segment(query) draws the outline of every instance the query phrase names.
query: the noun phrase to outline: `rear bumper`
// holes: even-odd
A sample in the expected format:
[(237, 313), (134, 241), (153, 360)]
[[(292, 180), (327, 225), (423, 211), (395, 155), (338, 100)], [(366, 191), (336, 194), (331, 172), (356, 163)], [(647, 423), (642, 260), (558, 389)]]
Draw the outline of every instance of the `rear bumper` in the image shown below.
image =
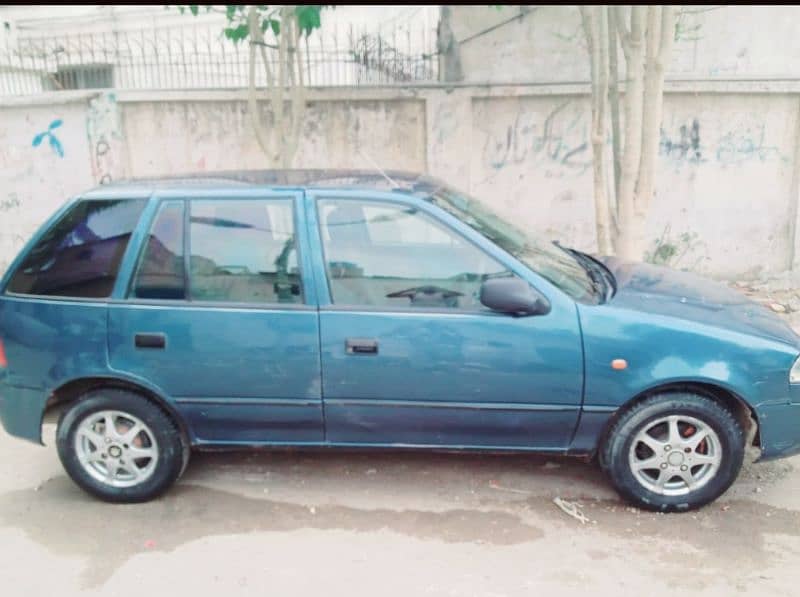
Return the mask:
[(789, 403), (760, 405), (756, 410), (759, 421), (759, 429), (762, 451), (760, 461), (786, 457), (800, 453), (800, 403), (790, 402)]
[(33, 442), (42, 444), (41, 435), (41, 428), (42, 418), (48, 397), (44, 391), (13, 386), (3, 383), (0, 378), (0, 422), (8, 434)]

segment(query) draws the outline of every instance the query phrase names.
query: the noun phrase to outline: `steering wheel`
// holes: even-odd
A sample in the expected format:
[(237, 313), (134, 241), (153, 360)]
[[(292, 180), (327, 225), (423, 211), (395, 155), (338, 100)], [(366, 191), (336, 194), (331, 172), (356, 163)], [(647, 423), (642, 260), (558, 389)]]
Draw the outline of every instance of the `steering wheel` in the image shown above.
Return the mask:
[(424, 286), (414, 287), (399, 291), (386, 294), (386, 298), (409, 298), (411, 305), (418, 306), (435, 306), (458, 307), (458, 298), (465, 295), (459, 292), (431, 285)]

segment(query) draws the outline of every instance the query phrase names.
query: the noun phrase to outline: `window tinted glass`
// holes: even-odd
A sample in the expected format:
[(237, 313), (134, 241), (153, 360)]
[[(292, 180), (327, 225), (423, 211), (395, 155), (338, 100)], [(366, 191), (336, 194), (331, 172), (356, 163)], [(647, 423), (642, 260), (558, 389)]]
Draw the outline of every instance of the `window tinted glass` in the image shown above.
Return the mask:
[(329, 282), (333, 302), (338, 304), (404, 307), (430, 307), (475, 310), (483, 310), (479, 297), (481, 283), (488, 277), (512, 275), (506, 268), (455, 232), (411, 207), (349, 200), (320, 200), (319, 205), (320, 222)]
[(186, 295), (185, 289), (184, 254), (183, 244), (184, 240), (184, 201), (174, 201), (162, 204), (151, 228), (137, 272), (134, 284), (133, 295), (139, 298), (156, 299), (184, 299)]
[(297, 260), (292, 201), (288, 199), (267, 200), (195, 200), (191, 202), (190, 237), (191, 254), (190, 265), (190, 289), (193, 300), (201, 300), (258, 303), (303, 303), (303, 298), (300, 273)]
[(145, 204), (144, 200), (89, 200), (79, 202), (47, 232), (26, 257), (11, 279), (8, 291), (29, 294), (97, 298), (108, 297), (111, 293), (125, 249)]

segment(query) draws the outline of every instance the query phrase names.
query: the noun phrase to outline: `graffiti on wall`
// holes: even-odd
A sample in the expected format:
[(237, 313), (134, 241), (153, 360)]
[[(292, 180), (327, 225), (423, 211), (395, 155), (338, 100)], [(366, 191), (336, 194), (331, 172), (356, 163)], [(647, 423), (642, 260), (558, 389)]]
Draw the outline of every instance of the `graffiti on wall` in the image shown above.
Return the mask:
[(46, 139), (47, 139), (51, 148), (55, 154), (62, 158), (65, 155), (63, 146), (56, 134), (55, 130), (63, 125), (63, 119), (56, 119), (49, 124), (47, 130), (37, 134), (33, 137), (32, 144), (33, 147), (37, 147)]
[(764, 162), (774, 159), (783, 159), (777, 146), (768, 144), (766, 140), (766, 126), (762, 123), (749, 126), (740, 129), (728, 131), (709, 143), (705, 143), (701, 135), (701, 126), (698, 118), (693, 118), (690, 124), (681, 124), (676, 132), (670, 133), (661, 128), (659, 152), (661, 156), (666, 158), (676, 167), (682, 164), (697, 164), (713, 162), (725, 167), (755, 160)]
[(483, 162), (493, 169), (500, 170), (510, 165), (543, 166), (557, 166), (557, 170), (548, 170), (547, 176), (582, 175), (591, 167), (591, 157), (588, 142), (588, 124), (583, 110), (576, 110), (573, 102), (569, 101), (557, 106), (540, 121), (540, 114), (532, 111), (518, 111), (513, 122), (500, 131), (489, 133), (483, 147)]
[(726, 133), (718, 142), (715, 153), (717, 161), (724, 165), (736, 165), (749, 160), (757, 160), (762, 162), (781, 157), (778, 147), (774, 145), (768, 145), (765, 141), (765, 125), (761, 124), (743, 131), (734, 131)]
[(694, 163), (699, 163), (703, 158), (703, 152), (701, 148), (700, 125), (698, 119), (693, 119), (691, 125), (684, 124), (680, 125), (677, 135), (671, 137), (662, 128), (660, 132), (660, 155), (665, 156), (672, 160), (680, 162), (686, 161)]
[(95, 180), (100, 184), (108, 184), (122, 173), (122, 139), (119, 112), (115, 94), (111, 92), (105, 92), (90, 101), (87, 116), (87, 131), (91, 152), (92, 172)]

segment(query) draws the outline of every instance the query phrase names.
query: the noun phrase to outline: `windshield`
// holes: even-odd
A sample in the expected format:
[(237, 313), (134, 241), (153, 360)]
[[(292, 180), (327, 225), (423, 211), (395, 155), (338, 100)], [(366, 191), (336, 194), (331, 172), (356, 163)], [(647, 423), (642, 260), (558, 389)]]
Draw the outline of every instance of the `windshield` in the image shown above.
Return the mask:
[(602, 299), (598, 293), (589, 273), (572, 254), (556, 245), (539, 239), (519, 229), (499, 217), (477, 200), (461, 192), (443, 184), (435, 187), (430, 196), (431, 201), (491, 240), (576, 300), (595, 303)]

